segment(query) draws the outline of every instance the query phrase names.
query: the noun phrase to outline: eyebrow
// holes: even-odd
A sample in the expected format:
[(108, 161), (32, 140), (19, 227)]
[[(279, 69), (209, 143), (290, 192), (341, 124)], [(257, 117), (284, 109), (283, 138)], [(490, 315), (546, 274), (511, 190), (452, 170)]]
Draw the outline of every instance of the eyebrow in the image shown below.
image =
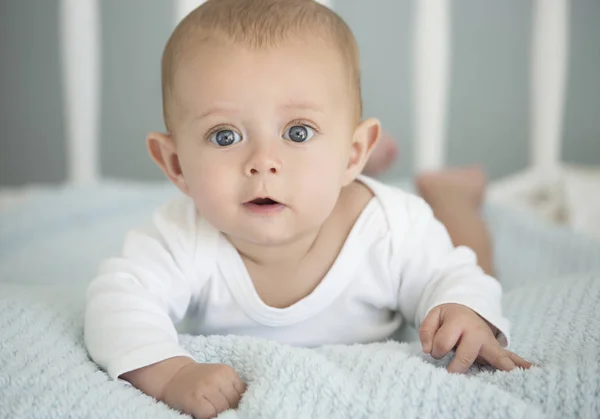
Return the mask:
[(312, 102), (308, 101), (291, 101), (282, 106), (284, 109), (305, 110), (309, 110), (320, 113), (324, 113), (324, 110), (316, 104)]
[(223, 114), (234, 113), (238, 111), (234, 108), (230, 107), (216, 107), (214, 108), (208, 109), (207, 111), (203, 112), (195, 117), (194, 117), (193, 121), (197, 121), (207, 117), (213, 114)]
[[(280, 107), (287, 110), (308, 110), (313, 111), (319, 113), (325, 113), (323, 109), (316, 104), (312, 102), (306, 101), (291, 101)], [(216, 114), (223, 114), (234, 113), (238, 110), (232, 107), (220, 106), (222, 107), (216, 107), (209, 109), (195, 117), (194, 117), (193, 121), (197, 121), (205, 118), (211, 115)]]

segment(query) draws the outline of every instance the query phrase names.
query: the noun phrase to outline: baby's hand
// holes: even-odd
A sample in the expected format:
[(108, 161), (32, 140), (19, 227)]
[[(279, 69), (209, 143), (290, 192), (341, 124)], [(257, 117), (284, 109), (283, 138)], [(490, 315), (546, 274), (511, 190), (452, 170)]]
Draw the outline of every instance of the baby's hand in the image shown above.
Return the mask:
[(455, 356), (448, 367), (448, 371), (454, 373), (465, 373), (475, 361), (488, 364), (500, 370), (509, 371), (517, 367), (528, 369), (532, 364), (513, 353), (501, 347), (491, 326), (475, 312), (467, 307), (459, 304), (442, 304), (431, 310), (424, 320), (420, 328), (419, 334), (424, 352), (436, 359), (442, 359), (450, 350), (455, 349)]
[(192, 415), (197, 419), (215, 417), (220, 413), (231, 408), (236, 408), (246, 387), (242, 380), (234, 369), (226, 365), (220, 364), (202, 364), (193, 362), (183, 367), (169, 382), (164, 389), (161, 399), (173, 408)]

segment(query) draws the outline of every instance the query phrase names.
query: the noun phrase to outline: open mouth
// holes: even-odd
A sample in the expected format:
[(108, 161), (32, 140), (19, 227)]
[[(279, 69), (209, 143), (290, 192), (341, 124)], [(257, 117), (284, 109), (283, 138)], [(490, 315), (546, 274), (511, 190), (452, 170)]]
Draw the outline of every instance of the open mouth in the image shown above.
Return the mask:
[(250, 204), (261, 206), (276, 205), (280, 203), (270, 198), (258, 198), (248, 202)]
[(257, 214), (262, 216), (269, 215), (274, 215), (279, 213), (285, 209), (285, 205), (271, 198), (265, 197), (254, 199), (245, 203), (244, 207), (252, 213)]

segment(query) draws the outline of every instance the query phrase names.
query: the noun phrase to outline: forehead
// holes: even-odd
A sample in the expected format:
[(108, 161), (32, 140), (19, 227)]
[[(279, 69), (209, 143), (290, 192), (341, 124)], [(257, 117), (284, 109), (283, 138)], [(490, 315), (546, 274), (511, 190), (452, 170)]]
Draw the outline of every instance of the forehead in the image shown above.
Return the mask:
[(225, 41), (209, 41), (190, 46), (187, 53), (181, 60), (175, 73), (173, 82), (174, 92), (178, 102), (188, 111), (197, 112), (219, 100), (237, 105), (255, 107), (269, 102), (278, 103), (291, 99), (302, 102), (315, 102), (326, 108), (334, 108), (351, 102), (348, 97), (350, 86), (348, 72), (341, 54), (335, 47), (321, 39), (293, 39), (279, 45), (257, 49)]

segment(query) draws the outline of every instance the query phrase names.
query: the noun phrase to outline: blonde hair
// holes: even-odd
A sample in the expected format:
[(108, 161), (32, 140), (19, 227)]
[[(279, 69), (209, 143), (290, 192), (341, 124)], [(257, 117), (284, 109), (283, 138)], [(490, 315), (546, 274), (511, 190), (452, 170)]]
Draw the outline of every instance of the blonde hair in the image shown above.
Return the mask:
[(173, 82), (177, 67), (192, 44), (214, 39), (224, 39), (253, 48), (265, 48), (277, 46), (292, 36), (320, 35), (333, 42), (339, 51), (348, 71), (350, 85), (356, 104), (357, 119), (362, 116), (362, 102), (360, 80), (359, 53), (356, 41), (349, 27), (335, 12), (312, 0), (208, 0), (193, 11), (179, 23), (169, 39), (165, 48), (162, 59), (162, 87), (163, 113), (166, 127), (170, 133), (171, 109), (174, 95)]

